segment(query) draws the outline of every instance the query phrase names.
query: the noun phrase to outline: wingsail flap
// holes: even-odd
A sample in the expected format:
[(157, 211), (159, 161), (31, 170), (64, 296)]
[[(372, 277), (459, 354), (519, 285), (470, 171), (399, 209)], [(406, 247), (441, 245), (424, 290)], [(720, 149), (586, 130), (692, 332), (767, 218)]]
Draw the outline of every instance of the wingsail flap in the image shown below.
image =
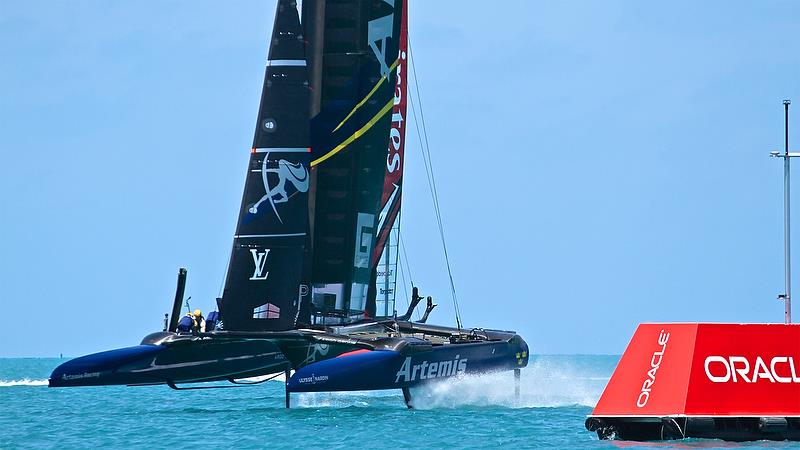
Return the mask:
[(408, 67), (407, 2), (403, 2), (398, 57), (396, 61), (396, 80), (391, 117), (391, 124), (385, 164), (385, 175), (379, 213), (375, 247), (371, 258), (372, 280), (366, 310), (368, 316), (391, 316), (395, 309), (396, 286), (399, 249), (399, 219), (401, 206), (406, 124)]
[(307, 79), (303, 37), (296, 2), (292, 0), (280, 0), (278, 4), (253, 144), (248, 167), (245, 187), (224, 290), (220, 307), (225, 328), (229, 330), (249, 330), (253, 331), (284, 330), (293, 328), (297, 319), (302, 271), (308, 228), (308, 193), (311, 181), (309, 167), (309, 87)]
[(367, 303), (367, 292), (372, 276), (372, 256), (375, 248), (386, 169), (387, 139), (390, 133), (395, 91), (403, 0), (345, 0), (325, 3), (324, 12), (325, 29), (311, 46), (324, 49), (310, 60), (311, 65), (322, 65), (322, 77), (313, 91), (321, 110), (312, 121), (312, 168), (316, 182), (312, 188), (314, 200), (313, 230), (312, 299), (315, 312), (324, 316), (335, 313), (344, 321), (363, 318)]

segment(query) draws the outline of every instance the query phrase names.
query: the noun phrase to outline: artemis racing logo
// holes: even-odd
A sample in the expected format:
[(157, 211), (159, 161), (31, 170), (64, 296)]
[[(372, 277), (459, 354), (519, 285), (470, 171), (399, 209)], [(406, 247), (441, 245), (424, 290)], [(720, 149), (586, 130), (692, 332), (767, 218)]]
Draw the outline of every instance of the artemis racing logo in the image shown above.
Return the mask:
[[(284, 159), (279, 159), (275, 168), (268, 168), (269, 157), (269, 153), (266, 153), (263, 160), (261, 171), (265, 193), (260, 200), (250, 207), (248, 211), (252, 214), (257, 214), (260, 206), (263, 202), (268, 201), (278, 220), (283, 223), (275, 205), (281, 203), (288, 202), (290, 196), (286, 188), (287, 182), (291, 184), (297, 192), (304, 193), (308, 191), (309, 185), (309, 174), (307, 168), (301, 163), (293, 163)], [(277, 182), (274, 187), (270, 185), (269, 174), (273, 174), (277, 176)]]
[(797, 374), (794, 358), (787, 356), (776, 356), (769, 359), (769, 365), (761, 356), (757, 356), (753, 364), (744, 356), (730, 356), (726, 357), (715, 355), (705, 357), (704, 368), (707, 378), (714, 383), (742, 382), (747, 383), (755, 383), (761, 380), (766, 380), (772, 383), (800, 383), (800, 378)]
[(453, 360), (429, 363), (427, 360), (419, 364), (411, 365), (412, 357), (406, 357), (404, 362), (396, 375), (395, 383), (399, 383), (401, 380), (405, 382), (414, 381), (417, 379), (417, 375), (419, 372), (419, 379), (422, 380), (447, 377), (466, 372), (468, 358), (460, 359), (458, 354)]
[(644, 381), (636, 403), (637, 407), (641, 408), (645, 406), (649, 400), (652, 387), (656, 380), (656, 374), (662, 361), (663, 356), (665, 352), (670, 334), (666, 332), (662, 329), (657, 342), (661, 347), (653, 353), (650, 362), (650, 369), (647, 373), (647, 377)]

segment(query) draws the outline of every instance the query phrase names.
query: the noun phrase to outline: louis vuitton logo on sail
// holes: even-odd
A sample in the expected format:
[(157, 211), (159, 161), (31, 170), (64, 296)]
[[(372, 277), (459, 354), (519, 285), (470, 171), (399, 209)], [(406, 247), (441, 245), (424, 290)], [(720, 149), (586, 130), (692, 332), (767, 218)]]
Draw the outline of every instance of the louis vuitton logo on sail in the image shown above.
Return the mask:
[(254, 265), (254, 269), (253, 274), (250, 278), (250, 280), (257, 281), (266, 280), (269, 272), (265, 270), (266, 266), (267, 255), (269, 254), (270, 250), (265, 248), (263, 252), (259, 252), (258, 249), (251, 249), (250, 251), (253, 258)]

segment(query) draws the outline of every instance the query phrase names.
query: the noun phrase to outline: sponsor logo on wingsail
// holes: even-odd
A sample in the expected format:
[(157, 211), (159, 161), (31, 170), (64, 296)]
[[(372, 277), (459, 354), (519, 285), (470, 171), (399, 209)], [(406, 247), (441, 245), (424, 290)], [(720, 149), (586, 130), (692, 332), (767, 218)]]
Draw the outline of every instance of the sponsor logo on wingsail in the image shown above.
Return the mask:
[(396, 378), (395, 383), (399, 383), (402, 379), (403, 382), (440, 378), (447, 377), (460, 374), (466, 372), (468, 358), (460, 359), (458, 354), (453, 360), (434, 362), (423, 361), (422, 363), (412, 365), (412, 357), (406, 357), (400, 369), (396, 374)]
[(267, 257), (271, 249), (266, 249), (262, 252), (260, 252), (256, 249), (251, 249), (250, 251), (253, 258), (254, 266), (254, 270), (253, 274), (250, 278), (250, 280), (257, 281), (262, 281), (267, 279), (269, 272), (265, 270)]
[(401, 167), (401, 152), (404, 134), (402, 131), (403, 121), (403, 109), (401, 104), (404, 87), (402, 79), (406, 75), (400, 70), (405, 66), (406, 55), (406, 51), (401, 51), (399, 56), (401, 61), (397, 66), (397, 80), (393, 102), (392, 119), (390, 133), (390, 143), (388, 147), (387, 164), (387, 172), (391, 174)]
[(714, 383), (755, 383), (759, 382), (780, 383), (800, 383), (800, 378), (797, 374), (794, 356), (775, 356), (771, 358), (764, 358), (758, 356), (753, 360), (747, 357), (738, 355), (731, 356), (711, 355), (704, 360), (704, 370), (708, 380)]
[[(252, 214), (257, 214), (260, 206), (263, 202), (268, 201), (278, 219), (282, 224), (282, 220), (275, 205), (287, 202), (290, 197), (287, 191), (287, 181), (291, 184), (297, 192), (307, 192), (309, 187), (309, 175), (307, 167), (301, 163), (293, 163), (284, 159), (278, 159), (276, 168), (272, 168), (268, 167), (269, 157), (269, 153), (266, 153), (263, 160), (261, 171), (265, 193), (259, 201), (250, 207), (248, 211)], [(273, 174), (277, 176), (277, 182), (274, 187), (270, 185), (269, 174)]]
[(661, 330), (657, 341), (660, 348), (653, 352), (650, 362), (650, 368), (647, 372), (647, 376), (644, 381), (636, 403), (637, 407), (641, 408), (645, 406), (649, 400), (652, 388), (656, 381), (656, 376), (657, 372), (660, 367), (667, 345), (670, 335), (663, 330)]
[(373, 247), (373, 238), (375, 233), (373, 224), (375, 215), (358, 212), (357, 217), (354, 259), (354, 267), (368, 269), (370, 260), (369, 259), (371, 250)]

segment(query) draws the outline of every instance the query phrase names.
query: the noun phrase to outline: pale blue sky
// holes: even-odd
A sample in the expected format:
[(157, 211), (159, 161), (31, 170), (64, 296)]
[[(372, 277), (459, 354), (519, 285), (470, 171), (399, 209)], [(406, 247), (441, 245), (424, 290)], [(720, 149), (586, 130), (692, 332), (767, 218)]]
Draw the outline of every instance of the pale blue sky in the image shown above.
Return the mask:
[[(517, 329), (537, 353), (621, 353), (637, 323), (644, 321), (782, 321), (782, 260), (781, 165), (766, 154), (783, 146), (782, 98), (793, 98), (800, 109), (800, 4), (792, 1), (733, 2), (537, 1), (481, 2), (411, 0), (410, 25), (451, 258), (465, 325)], [(230, 248), (259, 98), (275, 2), (4, 1), (0, 6), (0, 244), (0, 356), (75, 355), (138, 343), (143, 335), (159, 329), (173, 297), (178, 266), (188, 266), (192, 305), (208, 310), (218, 294)], [(453, 324), (448, 285), (416, 135), (408, 135), (403, 226), (415, 283), (440, 304), (431, 322)], [(795, 110), (794, 131), (800, 134), (800, 110)]]

